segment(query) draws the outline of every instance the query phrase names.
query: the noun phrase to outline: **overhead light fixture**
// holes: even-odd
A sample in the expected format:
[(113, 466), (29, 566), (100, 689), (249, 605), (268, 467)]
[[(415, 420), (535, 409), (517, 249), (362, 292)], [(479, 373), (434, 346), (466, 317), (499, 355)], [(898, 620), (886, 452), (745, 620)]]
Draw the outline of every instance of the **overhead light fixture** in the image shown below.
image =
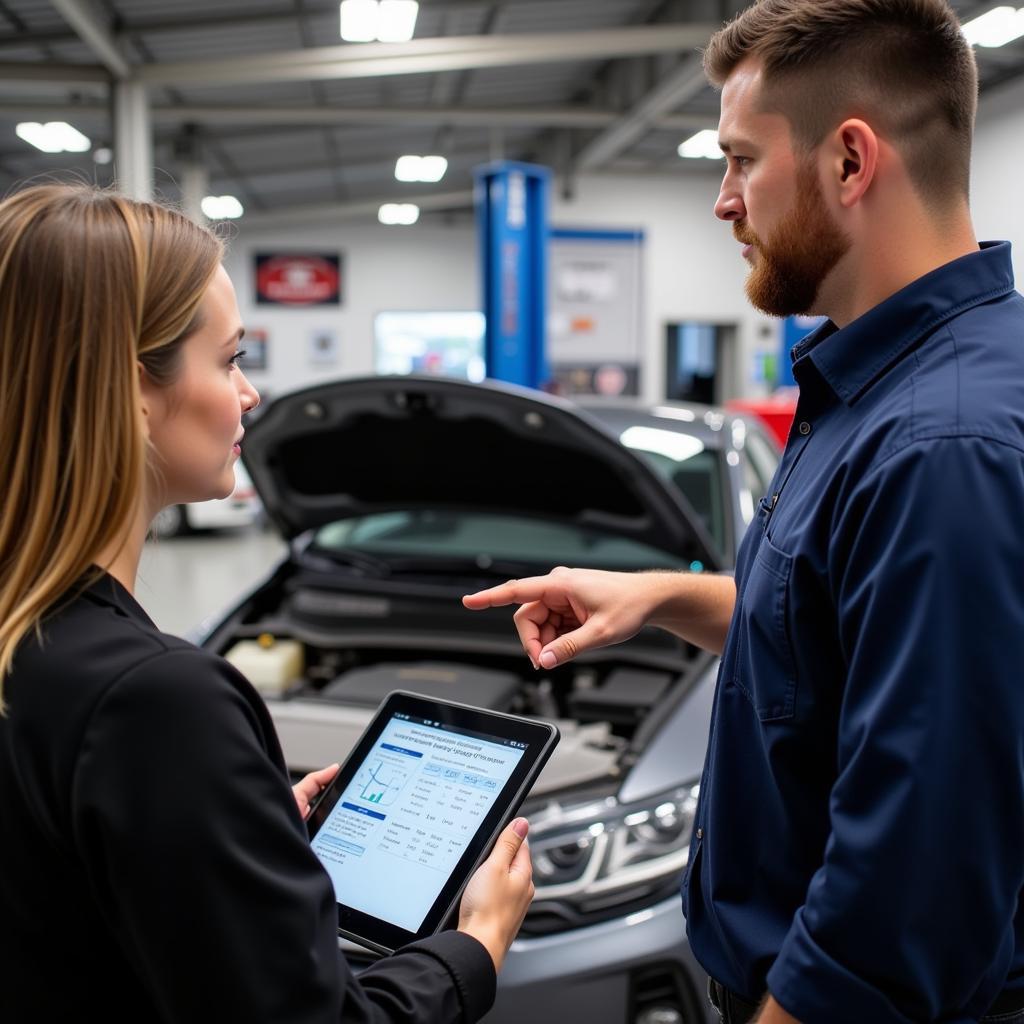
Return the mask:
[(424, 156), (412, 155), (403, 155), (396, 161), (395, 176), (397, 180), (405, 182), (423, 182), (436, 183), (444, 176), (448, 163), (445, 157), (433, 155)]
[(718, 142), (718, 132), (709, 128), (700, 131), (679, 145), (677, 152), (680, 157), (691, 159), (723, 159), (723, 154)]
[(420, 211), (418, 205), (407, 203), (388, 203), (381, 206), (378, 213), (379, 222), (386, 225), (411, 225), (417, 222)]
[(230, 195), (214, 196), (205, 196), (200, 204), (203, 214), (211, 220), (234, 219), (243, 216), (244, 208), (236, 197)]
[(964, 36), (971, 45), (993, 48), (1000, 47), (1024, 35), (1024, 8), (1016, 9), (1010, 6), (999, 6), (963, 25), (962, 30)]
[(364, 42), (375, 41), (377, 37), (378, 0), (344, 0), (340, 5), (340, 30), (342, 39), (352, 42)]
[(344, 0), (340, 5), (340, 29), (342, 39), (352, 42), (369, 42), (377, 40), (385, 42), (405, 42), (413, 37), (419, 6), (417, 0)]
[(106, 146), (101, 146), (93, 150), (92, 156), (95, 163), (99, 165), (105, 165), (111, 163), (113, 159), (113, 152), (111, 148)]
[(377, 38), (384, 42), (404, 42), (412, 39), (418, 14), (418, 0), (380, 0)]
[(87, 152), (91, 147), (91, 140), (64, 121), (42, 123), (34, 122), (19, 122), (15, 129), (17, 136), (39, 149), (48, 153), (73, 152)]

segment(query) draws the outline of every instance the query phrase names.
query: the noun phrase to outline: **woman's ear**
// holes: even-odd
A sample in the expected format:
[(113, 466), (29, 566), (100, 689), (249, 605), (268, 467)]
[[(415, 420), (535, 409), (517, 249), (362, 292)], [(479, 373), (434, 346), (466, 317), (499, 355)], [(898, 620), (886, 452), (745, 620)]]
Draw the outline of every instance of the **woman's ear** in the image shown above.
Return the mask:
[(879, 140), (873, 129), (864, 120), (852, 118), (845, 121), (835, 130), (829, 143), (829, 165), (833, 187), (838, 201), (843, 207), (850, 208), (856, 205), (867, 192), (874, 180), (878, 169), (879, 153)]
[(145, 434), (148, 440), (150, 435), (151, 417), (154, 401), (153, 384), (141, 361), (137, 361), (139, 410)]

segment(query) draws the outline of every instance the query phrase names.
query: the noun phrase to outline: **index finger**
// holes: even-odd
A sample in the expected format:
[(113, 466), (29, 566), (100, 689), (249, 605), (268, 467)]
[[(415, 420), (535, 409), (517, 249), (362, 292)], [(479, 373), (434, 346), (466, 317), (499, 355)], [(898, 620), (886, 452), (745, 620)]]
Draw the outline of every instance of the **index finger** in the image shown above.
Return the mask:
[(545, 576), (509, 581), (501, 585), (464, 596), (461, 601), (467, 609), (476, 610), (530, 602), (541, 599), (550, 585), (550, 577)]

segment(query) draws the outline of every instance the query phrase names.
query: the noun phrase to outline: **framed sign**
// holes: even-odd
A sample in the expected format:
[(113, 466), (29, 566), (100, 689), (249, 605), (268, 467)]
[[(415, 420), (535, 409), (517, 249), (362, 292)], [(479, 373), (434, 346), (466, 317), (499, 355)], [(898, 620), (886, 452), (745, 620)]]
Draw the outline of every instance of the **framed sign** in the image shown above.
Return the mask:
[(238, 360), (238, 366), (244, 371), (261, 371), (267, 369), (267, 357), (268, 333), (266, 329), (260, 328), (248, 328), (241, 343), (245, 354)]
[(255, 300), (257, 305), (269, 305), (303, 307), (341, 304), (342, 288), (342, 258), (340, 253), (258, 253), (254, 254)]
[(337, 362), (339, 350), (339, 341), (337, 332), (332, 328), (319, 328), (309, 332), (308, 341), (309, 362), (313, 365), (333, 365)]

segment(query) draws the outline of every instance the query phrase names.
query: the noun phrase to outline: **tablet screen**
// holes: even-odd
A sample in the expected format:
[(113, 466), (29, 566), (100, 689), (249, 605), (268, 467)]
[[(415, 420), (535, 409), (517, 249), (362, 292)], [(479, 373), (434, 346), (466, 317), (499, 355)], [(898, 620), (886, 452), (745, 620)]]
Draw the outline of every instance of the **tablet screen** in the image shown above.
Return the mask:
[(312, 840), (312, 846), (333, 881), (337, 902), (415, 934), (526, 751), (529, 744), (399, 712), (393, 713)]

